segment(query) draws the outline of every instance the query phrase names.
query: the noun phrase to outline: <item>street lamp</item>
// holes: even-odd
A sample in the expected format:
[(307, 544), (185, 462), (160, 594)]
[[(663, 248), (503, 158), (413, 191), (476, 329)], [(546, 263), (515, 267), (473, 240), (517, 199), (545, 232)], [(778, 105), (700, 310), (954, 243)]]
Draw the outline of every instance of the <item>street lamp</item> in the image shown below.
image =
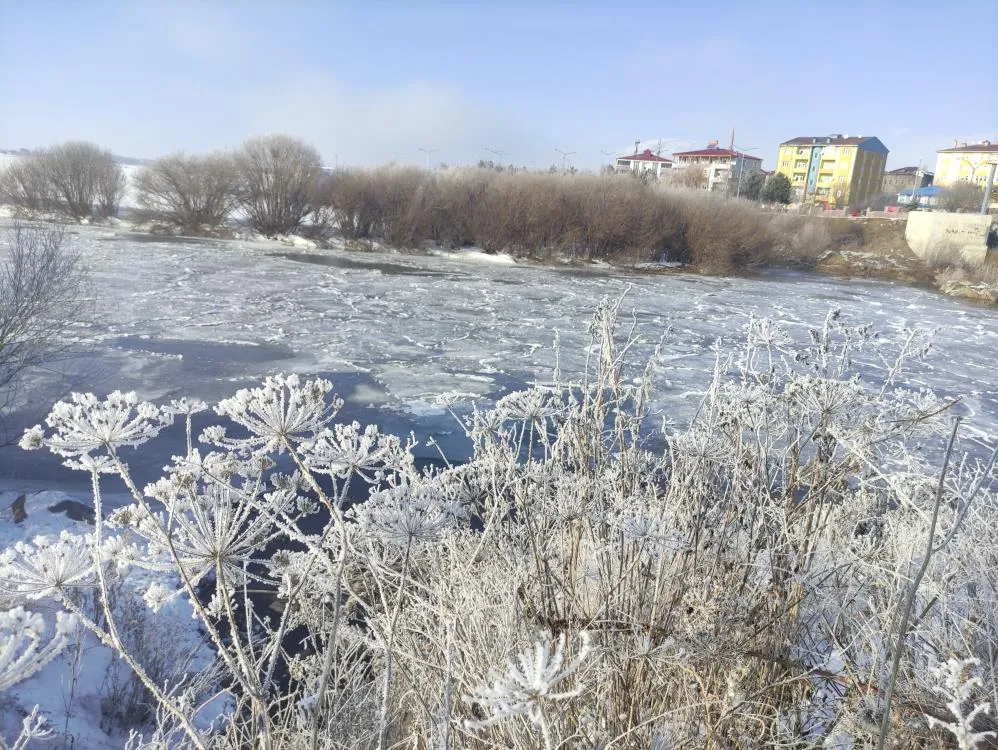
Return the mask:
[(426, 157), (426, 169), (429, 170), (430, 168), (430, 155), (437, 152), (439, 149), (427, 149), (419, 146), (419, 151), (423, 152)]
[(573, 151), (567, 152), (560, 149), (556, 148), (554, 150), (562, 155), (563, 161), (563, 170), (566, 170), (569, 161), (568, 157), (569, 157), (578, 153)]

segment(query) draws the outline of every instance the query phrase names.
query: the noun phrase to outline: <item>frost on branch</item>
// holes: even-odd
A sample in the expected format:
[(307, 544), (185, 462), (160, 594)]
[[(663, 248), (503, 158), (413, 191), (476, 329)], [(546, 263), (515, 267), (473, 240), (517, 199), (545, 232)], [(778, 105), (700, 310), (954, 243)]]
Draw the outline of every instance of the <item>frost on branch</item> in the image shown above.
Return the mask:
[(548, 640), (536, 641), (532, 649), (519, 653), (509, 660), (505, 671), (490, 673), (491, 684), (478, 688), (463, 699), (467, 702), (479, 704), (488, 709), (491, 715), (482, 721), (467, 721), (466, 725), (473, 729), (484, 729), (502, 720), (521, 715), (527, 716), (534, 724), (541, 725), (545, 705), (556, 711), (550, 704), (580, 695), (585, 686), (579, 681), (574, 688), (555, 690), (558, 685), (577, 672), (590, 654), (590, 636), (585, 630), (580, 635), (580, 646), (574, 658), (566, 664), (567, 635), (563, 634), (558, 638), (553, 649)]
[(930, 727), (938, 726), (945, 729), (952, 734), (960, 750), (974, 750), (986, 740), (996, 737), (996, 731), (975, 731), (974, 723), (977, 718), (988, 715), (990, 704), (986, 702), (974, 702), (974, 698), (983, 684), (979, 676), (974, 676), (973, 673), (980, 663), (980, 659), (972, 658), (963, 660), (952, 658), (945, 662), (930, 667), (930, 674), (938, 683), (932, 689), (947, 700), (946, 707), (954, 718), (950, 721), (945, 721), (929, 716), (928, 721)]
[(5, 690), (27, 679), (55, 658), (65, 648), (76, 626), (75, 617), (61, 612), (57, 614), (55, 632), (49, 640), (43, 643), (45, 623), (41, 614), (28, 612), (20, 606), (6, 611), (0, 611), (0, 690)]

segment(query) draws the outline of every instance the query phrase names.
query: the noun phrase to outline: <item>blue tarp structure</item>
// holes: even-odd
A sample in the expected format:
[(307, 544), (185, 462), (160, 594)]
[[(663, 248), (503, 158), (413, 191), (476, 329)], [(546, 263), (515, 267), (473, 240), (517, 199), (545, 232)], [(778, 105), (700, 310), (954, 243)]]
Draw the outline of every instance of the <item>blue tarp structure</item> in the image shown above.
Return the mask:
[(899, 197), (904, 197), (911, 198), (913, 194), (919, 198), (931, 198), (938, 197), (942, 188), (938, 186), (928, 186), (920, 188), (903, 190), (898, 193)]

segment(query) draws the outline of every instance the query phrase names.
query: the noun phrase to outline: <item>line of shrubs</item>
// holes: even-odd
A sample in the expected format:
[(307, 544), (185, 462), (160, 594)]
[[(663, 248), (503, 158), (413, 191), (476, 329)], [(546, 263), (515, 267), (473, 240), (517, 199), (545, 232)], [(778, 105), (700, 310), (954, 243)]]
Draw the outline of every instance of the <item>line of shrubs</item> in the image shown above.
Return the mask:
[[(251, 228), (269, 236), (296, 232), (316, 209), (315, 201), (322, 185), (324, 173), (320, 155), (314, 147), (285, 136), (275, 135), (247, 140), (234, 154), (220, 153), (202, 156), (179, 153), (159, 159), (139, 169), (134, 183), (136, 206), (135, 218), (165, 230), (191, 234), (210, 234), (223, 229), (237, 212)], [(108, 151), (88, 142), (73, 142), (34, 152), (17, 160), (0, 175), (0, 199), (25, 215), (54, 215), (74, 220), (116, 217), (128, 183), (123, 170)]]
[(698, 191), (664, 188), (623, 175), (582, 173), (562, 174), (465, 169), (431, 172), (414, 168), (385, 167), (367, 170), (339, 170), (326, 178), (317, 204), (323, 206), (319, 220), (335, 227), (345, 238), (377, 241), (396, 248), (419, 248), (431, 243), (452, 247), (475, 245), (491, 252), (505, 252), (546, 261), (554, 257), (625, 262), (676, 262), (693, 265), (706, 272), (719, 273), (748, 270), (771, 261), (809, 264), (832, 246), (846, 240), (841, 233), (807, 217), (762, 212), (751, 202)]
[[(475, 167), (433, 171), (404, 167), (325, 171), (316, 148), (288, 136), (274, 135), (247, 140), (234, 154), (170, 155), (140, 169), (135, 179), (136, 217), (156, 229), (187, 234), (215, 234), (225, 230), (235, 216), (263, 235), (301, 234), (325, 241), (338, 233), (346, 239), (376, 241), (396, 248), (417, 249), (432, 243), (448, 247), (477, 246), (491, 252), (504, 252), (546, 260), (556, 257), (593, 260), (681, 262), (715, 274), (750, 269), (775, 258), (820, 253), (832, 240), (826, 232), (810, 230), (802, 218), (762, 213), (752, 203), (688, 190), (669, 190), (622, 175), (581, 173), (569, 174), (502, 172)], [(114, 215), (124, 189), (124, 177), (107, 152), (89, 144), (68, 144), (30, 156), (7, 170), (0, 181), (0, 192), (8, 202), (32, 211), (63, 207), (73, 217)], [(50, 187), (34, 188), (33, 175), (57, 173), (49, 164), (69, 161), (79, 173), (116, 174), (113, 201), (106, 190), (95, 189), (79, 200)], [(76, 155), (83, 150), (101, 156), (83, 160)], [(96, 177), (86, 184), (104, 185)]]

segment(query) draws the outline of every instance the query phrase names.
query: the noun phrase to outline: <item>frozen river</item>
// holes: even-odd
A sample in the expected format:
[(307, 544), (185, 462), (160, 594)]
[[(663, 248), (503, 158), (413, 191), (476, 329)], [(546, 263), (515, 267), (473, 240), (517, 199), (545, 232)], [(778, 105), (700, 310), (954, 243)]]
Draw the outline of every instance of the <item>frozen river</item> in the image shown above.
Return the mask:
[[(10, 418), (12, 429), (39, 421), (49, 403), (70, 390), (136, 390), (145, 398), (160, 400), (187, 395), (213, 401), (276, 371), (326, 375), (347, 402), (345, 419), (377, 420), (386, 430), (436, 437), (458, 455), (460, 431), (439, 401), (490, 401), (533, 380), (550, 381), (555, 360), (552, 345), (559, 331), (563, 372), (572, 374), (582, 369), (590, 317), (600, 298), (627, 293), (624, 310), (633, 315), (647, 354), (668, 327), (658, 407), (681, 419), (709, 378), (715, 356), (710, 347), (717, 339), (739, 340), (750, 314), (775, 318), (800, 338), (836, 307), (853, 323), (870, 323), (883, 334), (911, 325), (937, 329), (934, 354), (915, 365), (908, 384), (926, 386), (943, 395), (961, 395), (969, 433), (998, 434), (998, 311), (899, 284), (839, 280), (784, 272), (753, 279), (710, 278), (692, 275), (636, 276), (610, 270), (547, 269), (449, 257), (306, 250), (262, 243), (207, 241), (167, 241), (95, 228), (82, 228), (68, 238), (90, 267), (98, 320), (75, 329), (84, 355), (36, 379), (25, 394), (28, 404)], [(0, 478), (10, 482), (57, 484), (78, 480), (41, 455), (0, 451)], [(151, 473), (170, 456), (168, 443), (146, 468)]]

